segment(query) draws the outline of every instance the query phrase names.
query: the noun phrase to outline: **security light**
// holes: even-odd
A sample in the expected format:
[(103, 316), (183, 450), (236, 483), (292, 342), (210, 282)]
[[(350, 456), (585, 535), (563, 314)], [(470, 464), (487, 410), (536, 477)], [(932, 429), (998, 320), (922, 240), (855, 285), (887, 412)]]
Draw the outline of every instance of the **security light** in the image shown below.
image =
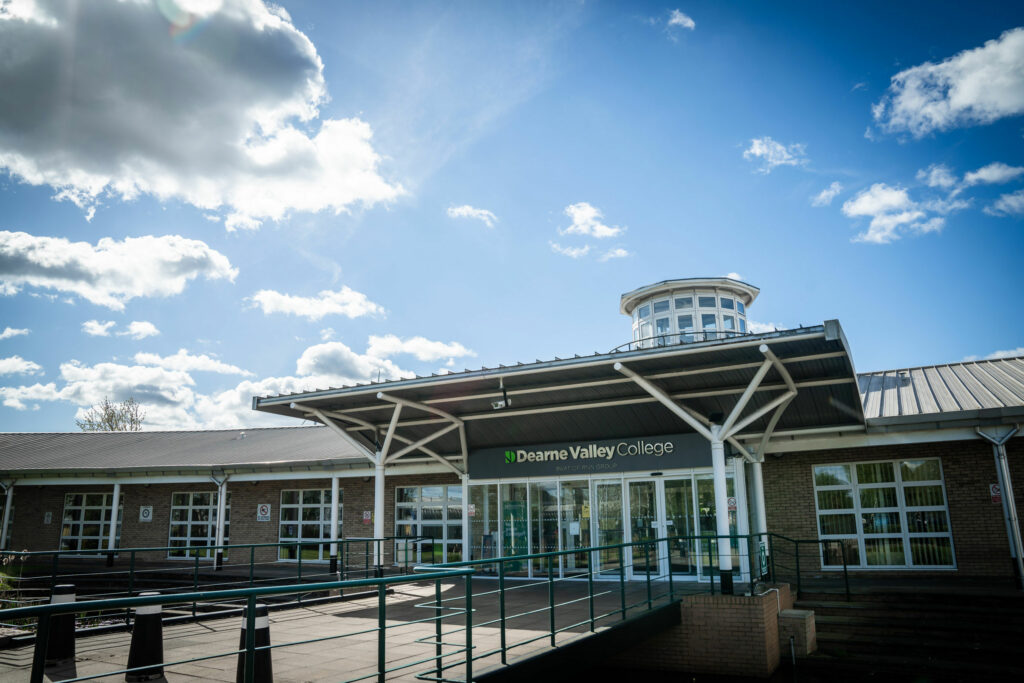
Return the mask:
[(511, 399), (508, 398), (507, 393), (503, 384), (503, 378), (499, 378), (499, 387), (502, 392), (502, 399), (493, 401), (491, 401), (492, 409), (497, 410), (503, 409), (511, 405)]

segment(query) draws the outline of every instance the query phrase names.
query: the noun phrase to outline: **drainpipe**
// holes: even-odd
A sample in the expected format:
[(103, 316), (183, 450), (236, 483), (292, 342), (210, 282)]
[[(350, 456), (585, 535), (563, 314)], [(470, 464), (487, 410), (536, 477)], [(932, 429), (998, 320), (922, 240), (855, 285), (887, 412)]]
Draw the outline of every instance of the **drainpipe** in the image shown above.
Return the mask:
[(375, 470), (374, 517), (373, 532), (374, 538), (378, 540), (374, 541), (374, 564), (379, 574), (382, 570), (384, 559), (383, 545), (384, 529), (385, 467), (382, 455), (378, 451)]
[(1024, 557), (1022, 557), (1022, 541), (1012, 482), (1008, 465), (1005, 444), (1012, 437), (1018, 432), (1019, 427), (1015, 426), (1003, 436), (998, 438), (988, 435), (979, 428), (975, 431), (983, 438), (992, 443), (997, 465), (997, 470), (1002, 480), (1002, 491), (1005, 508), (1008, 513), (1010, 528), (1010, 544), (1016, 558), (1018, 586), (1024, 588)]
[(727, 484), (725, 460), (724, 443), (721, 437), (722, 429), (720, 425), (711, 424), (710, 429), (712, 435), (711, 448), (718, 543), (718, 556), (721, 586), (722, 594), (733, 594), (731, 547), (729, 543), (729, 529)]
[(332, 477), (331, 482), (331, 523), (330, 566), (329, 571), (333, 574), (338, 572), (338, 531), (339, 521), (338, 517), (339, 487), (339, 477)]
[(7, 536), (11, 513), (15, 481), (7, 483), (0, 482), (0, 487), (4, 488), (5, 496), (5, 501), (2, 520), (0, 523), (0, 550), (6, 549), (8, 539)]
[(107, 542), (107, 550), (108, 550), (106, 563), (108, 567), (113, 565), (114, 551), (116, 543), (116, 535), (118, 519), (118, 511), (121, 491), (121, 487), (120, 483), (114, 483), (111, 510), (111, 517)]

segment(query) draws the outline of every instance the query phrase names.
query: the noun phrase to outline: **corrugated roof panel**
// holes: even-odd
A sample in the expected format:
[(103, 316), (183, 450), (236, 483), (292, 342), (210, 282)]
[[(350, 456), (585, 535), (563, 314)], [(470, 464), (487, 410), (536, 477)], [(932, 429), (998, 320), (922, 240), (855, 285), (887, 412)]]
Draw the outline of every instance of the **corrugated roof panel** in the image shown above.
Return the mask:
[(951, 366), (953, 371), (971, 393), (972, 397), (979, 403), (982, 408), (997, 408), (1003, 405), (992, 393), (988, 391), (975, 375), (971, 373), (964, 364), (956, 364)]
[(895, 372), (887, 372), (883, 374), (882, 387), (882, 415), (886, 417), (898, 416), (900, 404), (899, 395), (899, 379)]
[(866, 398), (864, 400), (864, 411), (866, 416), (877, 416), (881, 415), (882, 405), (882, 390), (881, 392), (883, 377), (881, 374), (872, 374), (867, 376), (868, 381), (867, 386)]
[(998, 366), (1001, 370), (1014, 378), (1019, 383), (1024, 384), (1024, 358), (1010, 358), (993, 361), (991, 362)]
[(963, 410), (969, 410), (981, 408), (981, 404), (977, 401), (969, 390), (949, 365), (945, 365), (936, 367), (939, 373), (953, 397)]
[(1013, 362), (1016, 361), (1024, 366), (1020, 359), (1006, 359), (993, 361), (986, 363), (984, 367), (989, 373), (1013, 392), (1018, 402), (1024, 402), (1024, 370), (1018, 370)]
[(926, 367), (924, 371), (933, 395), (940, 408), (940, 412), (952, 412), (961, 410), (961, 407), (947, 385), (945, 380), (936, 367)]
[(939, 406), (935, 397), (932, 391), (926, 375), (922, 368), (915, 368), (910, 371), (910, 375), (913, 386), (914, 392), (917, 402), (917, 414), (939, 412)]
[(974, 363), (964, 366), (964, 370), (972, 375), (998, 403), (1000, 406), (1011, 405), (1019, 400), (1013, 391), (1012, 388), (999, 381), (989, 370), (991, 364), (987, 363)]
[(900, 415), (914, 415), (920, 412), (910, 372), (906, 370), (901, 370), (896, 372), (899, 387), (900, 407)]

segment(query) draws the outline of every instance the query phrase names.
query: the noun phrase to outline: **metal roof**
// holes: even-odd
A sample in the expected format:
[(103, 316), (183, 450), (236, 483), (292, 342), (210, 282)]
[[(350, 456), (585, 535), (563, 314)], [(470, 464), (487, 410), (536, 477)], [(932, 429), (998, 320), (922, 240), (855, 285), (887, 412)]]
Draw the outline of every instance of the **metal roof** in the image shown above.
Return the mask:
[[(345, 425), (348, 432), (372, 451), (376, 449), (388, 427), (395, 405), (377, 394), (426, 405), (464, 420), (468, 450), (558, 441), (637, 437), (691, 431), (676, 416), (613, 366), (619, 362), (654, 382), (677, 401), (705, 416), (729, 413), (765, 359), (757, 348), (766, 343), (784, 364), (799, 389), (777, 426), (779, 430), (864, 425), (853, 366), (838, 320), (818, 326), (729, 339), (517, 365), (434, 377), (428, 377), (253, 399), (254, 410), (306, 418), (314, 408)], [(397, 432), (408, 443), (435, 433), (451, 421), (421, 409), (406, 407), (401, 414)], [(787, 390), (782, 377), (773, 367), (743, 413), (747, 415), (767, 404)], [(428, 447), (447, 457), (462, 454), (458, 429), (436, 438)], [(770, 413), (748, 425), (738, 438), (765, 431)], [(495, 410), (491, 403), (502, 398), (499, 379), (512, 403), (508, 408)]]
[(351, 446), (324, 427), (299, 427), (193, 431), (173, 431), (41, 433), (0, 433), (0, 473), (22, 474), (33, 471), (91, 471), (118, 470), (179, 471), (183, 469), (211, 469), (240, 466), (260, 466), (312, 464), (350, 460), (366, 463), (366, 459)]
[(996, 421), (1024, 417), (1024, 357), (1013, 357), (865, 373), (858, 375), (858, 384), (868, 425), (887, 425), (989, 419)]

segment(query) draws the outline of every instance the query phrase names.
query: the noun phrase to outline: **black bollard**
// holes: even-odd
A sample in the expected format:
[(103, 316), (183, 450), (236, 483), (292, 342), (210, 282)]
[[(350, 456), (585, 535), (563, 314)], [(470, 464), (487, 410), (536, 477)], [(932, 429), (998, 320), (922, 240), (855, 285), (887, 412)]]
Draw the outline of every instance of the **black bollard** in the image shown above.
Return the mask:
[[(162, 615), (162, 605), (148, 605), (136, 608), (127, 668), (138, 670), (125, 673), (125, 680), (129, 683), (133, 683), (163, 678)], [(157, 596), (159, 592), (145, 592), (140, 596)]]
[(730, 595), (734, 594), (734, 586), (732, 572), (727, 572), (720, 575), (720, 586), (721, 594), (726, 595)]
[[(74, 613), (52, 615), (50, 623), (50, 630), (46, 649), (45, 666), (51, 666), (60, 665), (73, 661), (75, 657), (75, 617)], [(50, 604), (75, 602), (76, 598), (75, 586), (70, 584), (56, 585), (52, 590)]]
[[(255, 608), (254, 630), (255, 634), (254, 645), (257, 648), (270, 645), (268, 607), (262, 604), (257, 604)], [(255, 651), (253, 683), (273, 683), (271, 652), (269, 649)], [(236, 683), (244, 683), (245, 679), (246, 644), (247, 608), (243, 610), (239, 650), (236, 673)]]
[(329, 572), (333, 574), (338, 573), (338, 558), (337, 554), (331, 554), (329, 562)]

